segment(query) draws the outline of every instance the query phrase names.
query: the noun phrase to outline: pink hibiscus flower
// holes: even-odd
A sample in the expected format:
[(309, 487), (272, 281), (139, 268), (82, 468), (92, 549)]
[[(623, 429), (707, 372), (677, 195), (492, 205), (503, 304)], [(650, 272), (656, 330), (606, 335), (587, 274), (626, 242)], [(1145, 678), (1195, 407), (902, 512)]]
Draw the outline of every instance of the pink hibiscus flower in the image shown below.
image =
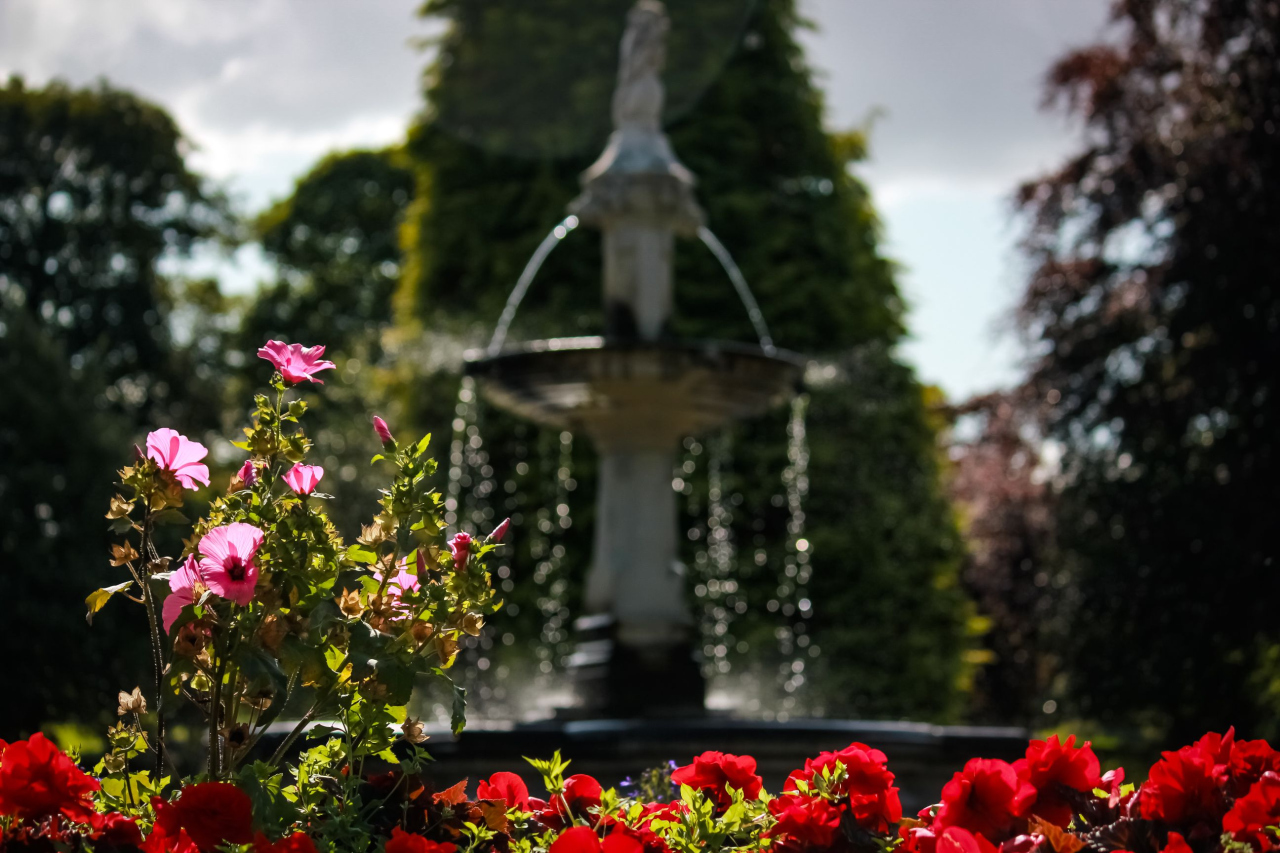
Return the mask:
[(199, 566), (205, 585), (216, 594), (242, 606), (249, 604), (252, 600), (258, 574), (258, 570), (253, 560), (264, 539), (262, 531), (251, 525), (243, 523), (233, 523), (210, 530), (201, 540), (198, 547), (201, 557)]
[(287, 383), (296, 384), (306, 380), (323, 385), (323, 381), (315, 378), (314, 374), (322, 370), (335, 368), (335, 364), (321, 359), (326, 349), (323, 345), (305, 347), (300, 344), (288, 344), (272, 340), (258, 350), (259, 357), (268, 360), (281, 374)]
[(284, 480), (295, 493), (304, 496), (312, 493), (324, 474), (324, 469), (320, 466), (312, 466), (300, 464), (295, 464), (284, 476)]
[(147, 440), (147, 456), (158, 464), (162, 470), (172, 473), (183, 487), (192, 490), (197, 489), (197, 483), (208, 486), (210, 481), (208, 467), (200, 461), (209, 453), (206, 447), (168, 428), (163, 428), (149, 433)]
[(177, 620), (185, 606), (192, 604), (202, 596), (208, 587), (204, 580), (199, 566), (194, 555), (189, 555), (181, 567), (170, 574), (169, 582), (171, 593), (165, 599), (162, 610), (162, 620), (166, 633), (170, 632), (173, 624)]
[(374, 429), (382, 444), (387, 445), (393, 443), (394, 439), (385, 421), (380, 417), (375, 415), (372, 419)]

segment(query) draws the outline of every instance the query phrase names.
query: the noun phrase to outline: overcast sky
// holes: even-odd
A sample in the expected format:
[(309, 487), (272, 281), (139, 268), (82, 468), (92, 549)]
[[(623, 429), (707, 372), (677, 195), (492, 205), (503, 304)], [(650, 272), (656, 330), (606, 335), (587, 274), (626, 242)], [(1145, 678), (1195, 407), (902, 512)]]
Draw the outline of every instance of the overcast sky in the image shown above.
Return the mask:
[[(1007, 201), (1018, 182), (1054, 166), (1078, 146), (1078, 129), (1038, 109), (1043, 72), (1061, 52), (1102, 36), (1110, 0), (798, 0), (817, 29), (800, 34), (828, 100), (828, 122), (834, 129), (862, 124), (875, 110), (871, 162), (862, 168), (885, 222), (886, 251), (903, 265), (901, 283), (911, 304), (912, 339), (904, 351), (926, 381), (938, 383), (954, 398), (1008, 383), (1016, 374), (1017, 350), (1011, 336), (997, 333), (1018, 293), (1022, 272), (1013, 248), (1018, 231)], [(230, 185), (247, 212), (287, 193), (294, 179), (324, 153), (337, 148), (386, 144), (400, 139), (410, 116), (420, 106), (419, 75), (425, 59), (411, 44), (433, 28), (414, 17), (415, 0), (0, 0), (0, 74), (19, 72), (35, 85), (57, 76), (78, 84), (105, 77), (167, 107), (196, 146), (192, 166)], [(246, 287), (269, 272), (252, 253), (243, 252), (223, 276), (233, 287)]]

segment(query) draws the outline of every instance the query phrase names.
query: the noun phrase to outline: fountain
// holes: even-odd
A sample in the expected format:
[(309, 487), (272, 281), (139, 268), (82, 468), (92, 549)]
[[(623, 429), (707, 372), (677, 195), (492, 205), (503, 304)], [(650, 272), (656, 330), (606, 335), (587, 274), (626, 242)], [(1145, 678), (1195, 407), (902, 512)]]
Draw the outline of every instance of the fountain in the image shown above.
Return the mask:
[[(774, 348), (740, 273), (732, 279), (762, 337), (762, 347), (715, 341), (675, 341), (666, 334), (673, 303), (672, 255), (676, 236), (701, 237), (729, 269), (736, 270), (724, 249), (707, 229), (693, 193), (694, 177), (679, 163), (660, 125), (664, 91), (660, 82), (667, 18), (660, 4), (643, 0), (632, 9), (623, 41), (618, 83), (613, 100), (614, 131), (602, 156), (582, 175), (583, 193), (570, 204), (570, 218), (603, 233), (604, 337), (551, 339), (486, 353), (467, 362), (467, 373), (479, 380), (482, 393), (495, 404), (537, 423), (588, 435), (601, 456), (593, 562), (586, 584), (586, 614), (574, 623), (581, 640), (569, 662), (584, 715), (689, 717), (703, 712), (705, 687), (695, 649), (695, 627), (686, 598), (684, 573), (677, 554), (677, 503), (670, 481), (680, 440), (760, 413), (795, 396), (802, 380), (804, 361)], [(515, 309), (505, 313), (494, 342), (500, 346)], [(509, 305), (516, 303), (530, 283), (523, 275)], [(543, 258), (551, 243), (545, 240), (534, 258)]]
[[(455, 739), (442, 732), (429, 743), (439, 781), (444, 783), (510, 769), (531, 777), (520, 756), (545, 756), (560, 748), (575, 768), (608, 782), (710, 749), (755, 756), (767, 784), (774, 789), (806, 757), (860, 740), (887, 751), (909, 810), (919, 808), (970, 756), (1019, 757), (1027, 735), (1020, 729), (848, 720), (753, 721), (706, 711), (698, 629), (686, 596), (684, 569), (677, 559), (677, 502), (672, 476), (681, 441), (793, 401), (787, 469), (783, 475), (789, 516), (785, 592), (778, 593), (778, 612), (793, 623), (778, 637), (790, 685), (804, 681), (804, 656), (816, 652), (807, 635), (809, 560), (802, 502), (808, 485), (802, 382), (804, 360), (774, 348), (760, 311), (728, 252), (707, 228), (693, 192), (694, 178), (678, 160), (660, 126), (664, 90), (660, 80), (668, 21), (660, 2), (639, 0), (628, 17), (613, 105), (614, 130), (602, 155), (582, 176), (582, 193), (539, 246), (516, 284), (488, 349), (468, 354), (460, 415), (473, 404), (473, 389), (501, 408), (561, 432), (561, 442), (586, 435), (600, 454), (596, 528), (583, 614), (574, 622), (577, 644), (569, 662), (578, 702), (550, 720), (469, 729)], [(568, 233), (581, 225), (602, 233), (605, 332), (602, 337), (548, 339), (507, 346), (506, 333), (544, 258)], [(667, 328), (673, 305), (672, 254), (676, 237), (700, 239), (719, 259), (758, 333), (760, 345), (672, 339)], [(732, 542), (720, 537), (708, 542), (707, 560), (719, 590), (732, 581)], [(483, 465), (480, 437), (462, 417), (451, 462), (461, 466), (470, 452)], [(450, 481), (450, 511), (462, 520), (461, 470)], [(729, 448), (716, 444), (708, 474), (717, 480)], [(727, 511), (709, 507), (708, 526)], [(556, 636), (564, 610), (556, 603)]]

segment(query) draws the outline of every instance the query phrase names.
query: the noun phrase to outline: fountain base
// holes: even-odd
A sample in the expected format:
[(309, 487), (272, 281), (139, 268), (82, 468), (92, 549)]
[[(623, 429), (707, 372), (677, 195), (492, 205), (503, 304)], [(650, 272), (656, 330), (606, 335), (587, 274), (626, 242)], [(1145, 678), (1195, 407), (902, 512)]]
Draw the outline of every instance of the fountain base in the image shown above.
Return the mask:
[(574, 625), (578, 640), (567, 667), (580, 704), (557, 712), (558, 719), (574, 719), (642, 717), (648, 719), (697, 718), (704, 716), (705, 684), (688, 630), (676, 632), (661, 638), (646, 638), (645, 643), (621, 636), (618, 623), (608, 614), (577, 618)]

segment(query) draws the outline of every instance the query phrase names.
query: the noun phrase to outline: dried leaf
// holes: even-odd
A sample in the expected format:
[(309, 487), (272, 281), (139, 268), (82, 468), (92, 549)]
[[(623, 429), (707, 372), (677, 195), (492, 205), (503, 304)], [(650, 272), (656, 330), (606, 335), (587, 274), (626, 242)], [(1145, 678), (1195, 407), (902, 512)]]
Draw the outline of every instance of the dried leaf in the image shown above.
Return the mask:
[(118, 695), (119, 708), (118, 709), (118, 715), (123, 716), (133, 713), (140, 714), (146, 713), (147, 707), (145, 699), (139, 687), (135, 687), (131, 693), (120, 691)]
[(132, 580), (96, 590), (86, 597), (86, 605), (88, 609), (86, 619), (91, 625), (93, 616), (96, 612), (100, 611), (114, 594), (122, 592), (133, 584)]
[(466, 788), (469, 780), (465, 778), (450, 788), (433, 795), (433, 800), (437, 803), (449, 806), (455, 806), (466, 801)]
[(506, 832), (508, 825), (505, 800), (480, 800), (478, 805), (483, 815), (485, 823), (488, 828), (497, 832)]
[(1030, 833), (1043, 835), (1056, 853), (1078, 853), (1085, 845), (1084, 841), (1062, 829), (1038, 817), (1033, 816), (1030, 820), (1028, 827)]
[(105, 517), (112, 520), (127, 517), (132, 512), (134, 505), (132, 502), (126, 500), (122, 495), (116, 494), (111, 498), (109, 511)]
[(111, 550), (112, 556), (111, 561), (111, 565), (115, 567), (119, 567), (124, 565), (137, 559), (139, 555), (130, 542), (125, 543), (112, 545)]

